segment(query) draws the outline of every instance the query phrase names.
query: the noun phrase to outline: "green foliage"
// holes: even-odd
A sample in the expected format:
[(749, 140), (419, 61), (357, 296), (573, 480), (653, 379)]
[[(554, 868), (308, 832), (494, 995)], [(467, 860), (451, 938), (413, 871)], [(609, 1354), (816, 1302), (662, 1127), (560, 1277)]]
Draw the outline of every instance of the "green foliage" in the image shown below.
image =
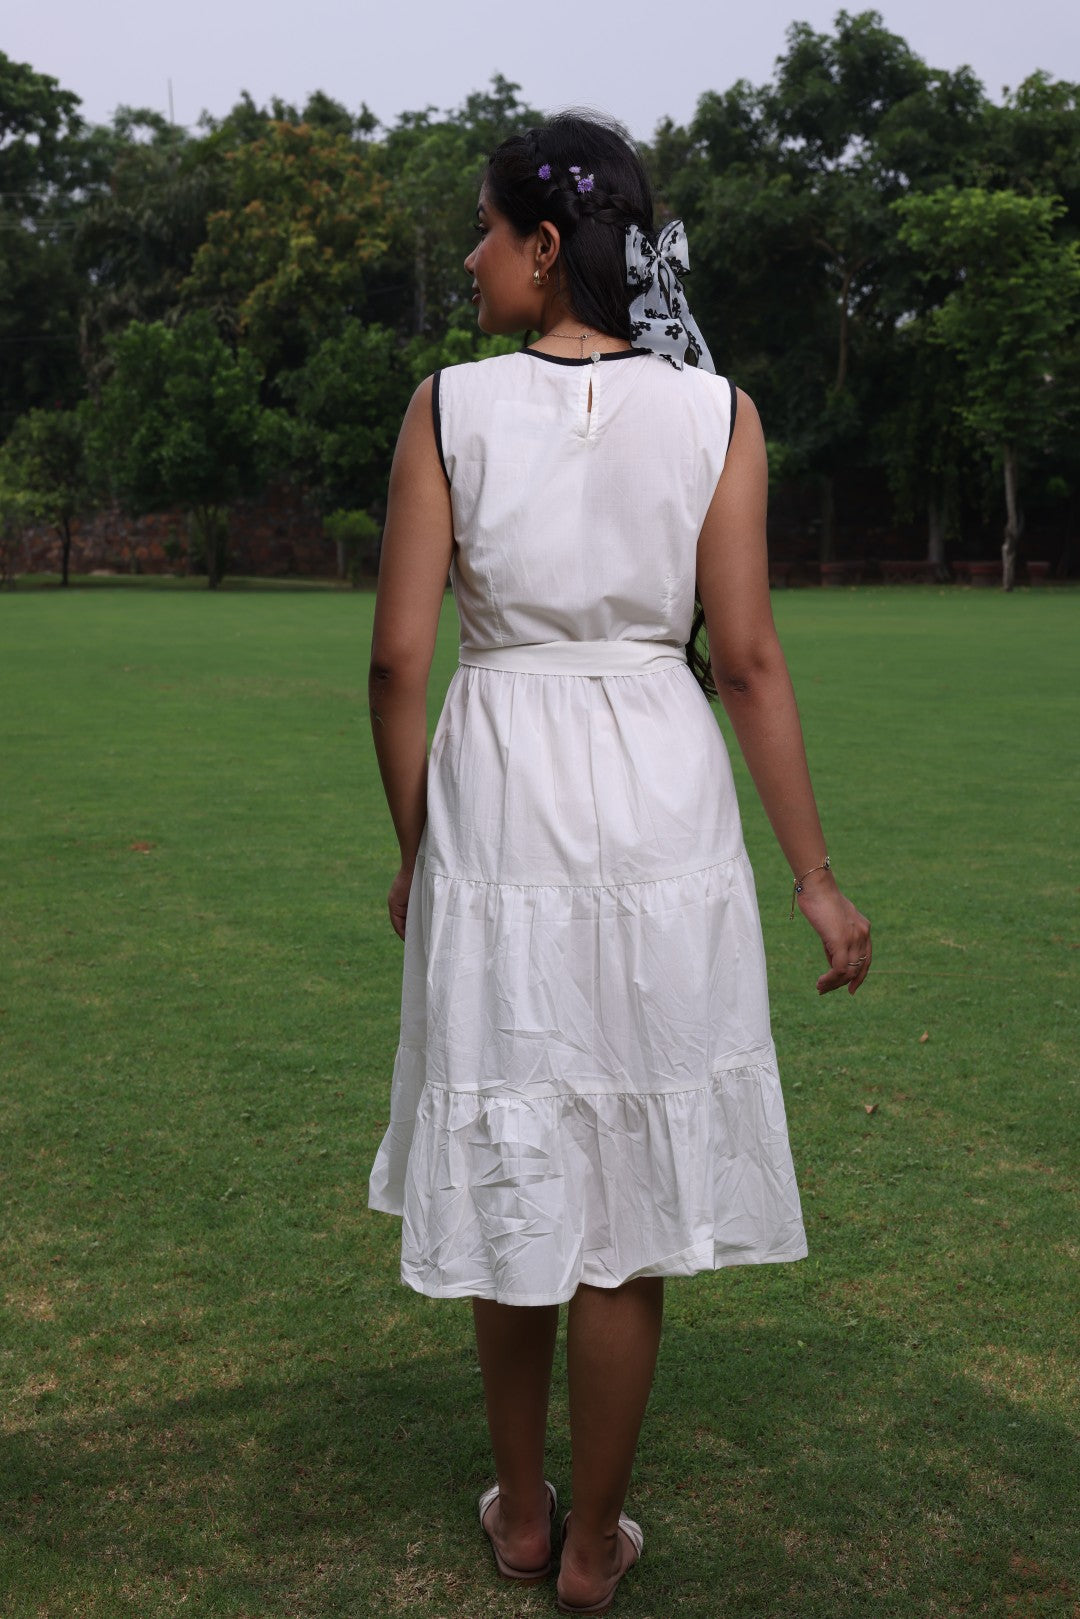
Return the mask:
[[(971, 395), (961, 349), (974, 356), (997, 314), (985, 294), (957, 302), (958, 270), (929, 232), (905, 231), (896, 201), (952, 192), (1062, 204), (1029, 231), (1009, 201), (995, 204), (1021, 267), (1001, 301), (990, 344), (1012, 397), (1029, 382), (1038, 397), (1027, 454), (1030, 490), (1045, 491), (1054, 476), (1080, 487), (1080, 354), (1068, 328), (1059, 342), (1051, 307), (1072, 308), (1065, 243), (1080, 238), (1080, 86), (1036, 73), (995, 106), (968, 68), (947, 74), (925, 63), (876, 11), (839, 12), (830, 30), (794, 23), (771, 80), (707, 92), (688, 127), (662, 122), (648, 153), (662, 215), (683, 214), (692, 244), (691, 299), (719, 366), (756, 397), (785, 477), (820, 490), (821, 553), (827, 557), (845, 488), (891, 488), (897, 514), (950, 511), (983, 520), (982, 493), (998, 452), (986, 409), (1004, 410), (991, 385)], [(187, 132), (148, 109), (121, 107), (107, 127), (87, 128), (72, 94), (47, 77), (0, 54), (0, 439), (32, 408), (70, 408), (108, 386), (116, 338), (133, 326), (176, 328), (190, 312), (204, 311), (228, 346), (254, 361), (261, 378), (261, 439), (275, 463), (307, 485), (324, 508), (380, 510), (395, 431), (412, 387), (435, 368), (515, 347), (518, 341), (478, 335), (463, 263), (486, 156), (503, 137), (540, 119), (501, 75), (455, 108), (408, 110), (388, 125), (317, 90), (302, 105), (243, 94), (228, 114)], [(1007, 362), (1026, 329), (1026, 361), (1015, 371)]]
[(15, 584), (18, 551), (23, 535), (33, 516), (28, 498), (20, 485), (8, 481), (10, 474), (2, 456), (0, 456), (0, 585), (11, 587)]
[[(692, 295), (719, 364), (755, 395), (771, 436), (784, 444), (786, 471), (817, 475), (824, 494), (822, 544), (827, 555), (833, 483), (861, 464), (884, 468), (902, 513), (957, 506), (963, 482), (981, 483), (963, 424), (982, 408), (965, 396), (955, 343), (950, 354), (938, 341), (961, 312), (938, 313), (955, 282), (930, 236), (901, 230), (904, 214), (891, 206), (950, 188), (1001, 196), (1001, 220), (1015, 218), (1009, 197), (1038, 196), (1048, 188), (1077, 195), (1077, 90), (1037, 75), (995, 109), (969, 70), (943, 74), (930, 68), (872, 12), (838, 14), (831, 35), (795, 23), (771, 85), (755, 88), (742, 80), (725, 93), (704, 95), (688, 130), (662, 125), (651, 156), (664, 203), (687, 218), (694, 252)], [(989, 333), (991, 350), (1016, 349), (1022, 325), (1034, 316), (1025, 342), (1033, 363), (1008, 376), (1008, 393), (1048, 392), (1035, 355), (1054, 352), (1055, 395), (1033, 433), (1062, 460), (1076, 459), (1077, 393), (1065, 380), (1078, 369), (1044, 324), (1056, 295), (1071, 307), (1064, 259), (1052, 266), (1066, 218), (1055, 213), (1046, 229), (1030, 233), (1019, 254), (1025, 266), (998, 311), (1014, 334)]]
[(339, 335), (326, 339), (313, 351), (304, 366), (280, 379), (280, 392), (292, 411), (292, 459), (294, 470), (325, 508), (374, 506), (384, 498), (390, 458), (400, 423), (413, 385), (402, 346), (392, 330), (347, 319)]
[(927, 319), (932, 336), (955, 355), (963, 369), (964, 384), (954, 406), (969, 430), (995, 448), (1008, 440), (1027, 450), (1043, 442), (1049, 421), (1060, 407), (1055, 370), (1080, 321), (1080, 243), (1054, 241), (1053, 224), (1065, 210), (1057, 199), (972, 188), (966, 190), (946, 189), (896, 202), (901, 241), (918, 255), (922, 280), (943, 283), (949, 287)]
[(837, 473), (864, 460), (894, 331), (884, 302), (894, 231), (887, 208), (902, 179), (878, 154), (876, 142), (887, 128), (893, 157), (909, 103), (922, 115), (935, 89), (927, 66), (873, 13), (839, 13), (834, 37), (795, 23), (772, 85), (757, 89), (742, 81), (725, 94), (703, 96), (686, 140), (668, 125), (656, 153), (660, 185), (670, 207), (687, 216), (697, 264), (692, 290), (707, 336), (717, 335), (718, 364), (756, 396), (773, 435), (785, 445), (787, 469), (820, 477), (823, 491), (822, 555), (831, 553), (832, 482)]
[(21, 492), (26, 512), (55, 526), (62, 540), (62, 584), (68, 585), (73, 519), (89, 507), (91, 494), (87, 461), (87, 412), (35, 409), (20, 417), (0, 452), (0, 480), (9, 488)]
[(1057, 195), (1065, 202), (1067, 227), (1072, 234), (1080, 231), (1080, 84), (1054, 79), (1044, 71), (1031, 75), (997, 107), (990, 108), (985, 166), (998, 185), (1023, 192)]
[(386, 187), (364, 146), (326, 128), (275, 122), (258, 138), (228, 153), (226, 204), (207, 218), (206, 240), (197, 251), (184, 291), (187, 303), (211, 308), (268, 373), (297, 364), (326, 331), (363, 304), (366, 268), (384, 253), (387, 241)]
[(854, 16), (843, 10), (836, 15), (834, 36), (814, 32), (809, 24), (796, 22), (788, 28), (786, 54), (778, 61), (776, 80), (768, 104), (781, 138), (798, 145), (787, 153), (790, 160), (797, 160), (796, 151), (808, 170), (823, 174), (849, 156), (852, 142), (871, 142), (883, 118), (910, 97), (926, 89), (927, 69), (901, 37), (886, 30), (880, 13), (867, 10)]
[(74, 247), (76, 262), (86, 282), (82, 321), (84, 357), (90, 386), (97, 387), (108, 373), (108, 339), (133, 321), (148, 322), (173, 319), (196, 253), (206, 239), (208, 216), (223, 207), (228, 196), (224, 157), (208, 141), (196, 141), (151, 110), (121, 108), (113, 121), (109, 185), (79, 215)]
[(414, 386), (440, 368), (487, 358), (520, 350), (522, 338), (477, 333), (470, 317), (470, 325), (451, 325), (440, 336), (429, 338), (420, 337), (410, 340), (405, 349), (405, 362)]
[(203, 543), (210, 586), (216, 586), (224, 570), (227, 525), (222, 514), (232, 500), (258, 490), (267, 472), (276, 427), (259, 403), (260, 369), (250, 352), (232, 353), (217, 334), (209, 314), (191, 314), (172, 329), (158, 323), (134, 323), (114, 342), (114, 370), (102, 392), (93, 430), (93, 455), (98, 478), (133, 513), (183, 506), (192, 511)]
[(387, 136), (381, 160), (388, 177), (397, 217), (396, 253), (400, 256), (401, 270), (412, 277), (412, 309), (401, 311), (409, 320), (409, 331), (418, 336), (441, 331), (465, 303), (467, 282), (462, 262), (473, 246), (468, 227), (474, 218), (485, 160), (496, 145), (510, 134), (539, 122), (541, 115), (518, 100), (519, 87), (496, 74), (490, 92), (470, 95), (462, 107), (437, 118), (434, 108), (404, 115)]
[(973, 437), (1000, 454), (1005, 483), (1004, 588), (1010, 590), (1023, 521), (1019, 503), (1022, 461), (1039, 453), (1055, 422), (1077, 416), (1076, 347), (1080, 316), (1080, 243), (1053, 239), (1053, 223), (1065, 210), (1060, 200), (1040, 195), (1025, 197), (1010, 191), (947, 188), (897, 202), (901, 239), (921, 260), (917, 272), (923, 281), (942, 283), (948, 288), (926, 318), (930, 335), (956, 358), (964, 380), (954, 408)]
[(381, 532), (379, 525), (367, 511), (338, 509), (327, 514), (323, 523), (325, 535), (337, 548), (342, 564), (338, 572), (343, 576), (347, 573), (355, 587), (365, 573), (372, 574), (377, 571), (378, 543)]
[(889, 403), (875, 425), (875, 449), (886, 471), (900, 517), (909, 521), (923, 516), (930, 505), (939, 513), (942, 524), (955, 529), (961, 494), (961, 477), (969, 451), (960, 414), (963, 397), (963, 374), (955, 358), (934, 341), (928, 319), (911, 319), (896, 334), (893, 383)]
[(392, 329), (349, 319), (338, 334), (325, 340), (312, 352), (304, 366), (279, 378), (279, 390), (288, 408), (289, 463), (296, 478), (309, 489), (324, 511), (332, 507), (382, 511), (394, 445), (409, 398), (417, 385), (437, 369), (517, 348), (515, 339), (485, 337), (478, 343), (474, 332), (452, 326), (438, 339), (413, 338), (404, 344)]
[(246, 90), (228, 113), (222, 119), (204, 113), (199, 123), (206, 133), (208, 145), (221, 152), (231, 151), (263, 137), (272, 123), (304, 124), (332, 135), (363, 138), (371, 137), (378, 125), (378, 120), (365, 103), (356, 114), (318, 89), (311, 94), (302, 109), (274, 95), (268, 106), (260, 107)]
[(4, 436), (20, 412), (41, 405), (73, 402), (78, 392), (78, 306), (81, 289), (71, 258), (70, 227), (75, 190), (88, 180), (86, 143), (76, 95), (61, 89), (56, 81), (0, 53), (0, 437)]

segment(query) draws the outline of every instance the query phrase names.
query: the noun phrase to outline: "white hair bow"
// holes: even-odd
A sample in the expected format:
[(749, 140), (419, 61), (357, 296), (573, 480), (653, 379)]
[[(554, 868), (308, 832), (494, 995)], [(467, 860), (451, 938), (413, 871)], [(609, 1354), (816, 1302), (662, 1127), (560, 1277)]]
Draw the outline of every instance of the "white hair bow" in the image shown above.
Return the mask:
[(685, 228), (682, 221), (677, 219), (664, 226), (654, 244), (635, 224), (628, 225), (626, 235), (627, 284), (633, 294), (629, 312), (632, 343), (660, 354), (678, 369), (682, 369), (685, 359), (691, 359), (701, 369), (714, 373), (715, 367), (704, 339), (690, 311), (680, 277), (689, 271), (689, 262)]

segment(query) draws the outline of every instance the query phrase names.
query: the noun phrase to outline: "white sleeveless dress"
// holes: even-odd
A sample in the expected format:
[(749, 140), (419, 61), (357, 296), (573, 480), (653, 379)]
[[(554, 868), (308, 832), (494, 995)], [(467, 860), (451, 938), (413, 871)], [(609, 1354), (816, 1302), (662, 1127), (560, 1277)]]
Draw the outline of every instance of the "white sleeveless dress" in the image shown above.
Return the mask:
[(580, 1283), (612, 1288), (631, 1278), (805, 1257), (807, 1248), (770, 1028), (760, 925), (726, 750), (710, 707), (685, 662), (695, 588), (696, 541), (726, 456), (735, 394), (725, 380), (640, 351), (569, 363), (527, 351), (447, 369), (436, 380), (436, 430), (451, 489), (456, 547), (452, 579), (461, 625), (460, 665), (451, 682), (430, 753), (427, 824), (413, 882), (406, 933), (400, 1043), (393, 1078), (390, 1121), (370, 1178), (369, 1206), (403, 1216), (401, 1279), (424, 1294), (539, 1306), (567, 1301)]

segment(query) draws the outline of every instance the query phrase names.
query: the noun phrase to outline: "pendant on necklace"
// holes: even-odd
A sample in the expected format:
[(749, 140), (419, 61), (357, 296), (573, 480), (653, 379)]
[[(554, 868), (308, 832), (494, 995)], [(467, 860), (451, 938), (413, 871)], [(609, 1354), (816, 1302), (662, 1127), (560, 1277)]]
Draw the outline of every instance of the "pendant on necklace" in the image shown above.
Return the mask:
[(590, 361), (594, 364), (600, 363), (601, 357), (600, 351), (593, 351), (589, 357)]

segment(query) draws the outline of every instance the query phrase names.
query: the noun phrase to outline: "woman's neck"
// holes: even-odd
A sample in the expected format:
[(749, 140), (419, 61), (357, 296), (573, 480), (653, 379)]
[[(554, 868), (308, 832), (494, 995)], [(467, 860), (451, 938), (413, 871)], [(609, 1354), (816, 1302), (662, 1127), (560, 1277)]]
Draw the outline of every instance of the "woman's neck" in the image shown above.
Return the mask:
[(574, 359), (587, 358), (594, 353), (608, 353), (628, 351), (631, 345), (625, 340), (598, 332), (584, 325), (557, 327), (553, 331), (541, 334), (540, 338), (528, 346), (536, 351)]
[(528, 346), (542, 352), (572, 358), (586, 358), (594, 352), (609, 353), (627, 350), (632, 346), (626, 340), (601, 331), (565, 309), (555, 306), (543, 321), (538, 339)]

